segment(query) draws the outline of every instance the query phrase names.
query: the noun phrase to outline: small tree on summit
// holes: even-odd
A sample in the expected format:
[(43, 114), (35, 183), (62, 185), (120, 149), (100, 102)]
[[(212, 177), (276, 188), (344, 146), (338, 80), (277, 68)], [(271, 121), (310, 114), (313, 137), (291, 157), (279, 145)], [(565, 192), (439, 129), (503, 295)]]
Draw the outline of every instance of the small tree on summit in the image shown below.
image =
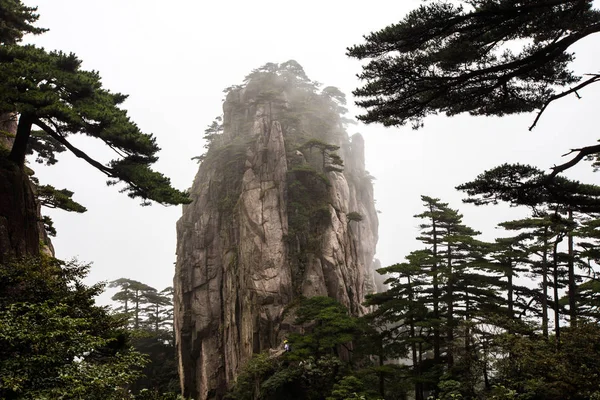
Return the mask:
[(337, 172), (343, 172), (343, 161), (339, 155), (334, 152), (341, 147), (335, 145), (329, 144), (317, 139), (311, 139), (299, 148), (302, 150), (309, 149), (311, 152), (313, 148), (317, 148), (321, 152), (322, 156), (322, 167), (324, 172), (328, 172), (332, 171)]

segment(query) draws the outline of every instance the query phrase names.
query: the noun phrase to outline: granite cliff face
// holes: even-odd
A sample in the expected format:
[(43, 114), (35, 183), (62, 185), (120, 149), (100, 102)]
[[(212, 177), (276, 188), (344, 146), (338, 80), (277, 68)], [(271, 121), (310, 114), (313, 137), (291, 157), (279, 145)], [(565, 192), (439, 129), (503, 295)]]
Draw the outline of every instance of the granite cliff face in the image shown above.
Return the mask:
[(375, 290), (373, 258), (377, 241), (378, 220), (374, 205), (372, 179), (364, 169), (364, 140), (357, 134), (349, 138), (344, 128), (343, 118), (345, 99), (340, 91), (332, 87), (321, 89), (306, 77), (301, 67), (294, 60), (281, 64), (268, 64), (250, 74), (243, 85), (230, 87), (224, 104), (222, 124), (219, 119), (207, 130), (208, 150), (204, 156), (190, 192), (194, 202), (184, 207), (182, 216), (177, 225), (177, 258), (175, 279), (175, 322), (181, 381), (184, 395), (197, 399), (220, 399), (235, 380), (237, 373), (253, 354), (280, 346), (282, 335), (301, 328), (293, 326), (293, 318), (284, 312), (288, 304), (299, 296), (330, 296), (347, 306), (351, 313), (360, 314), (364, 311), (361, 304), (366, 294)]

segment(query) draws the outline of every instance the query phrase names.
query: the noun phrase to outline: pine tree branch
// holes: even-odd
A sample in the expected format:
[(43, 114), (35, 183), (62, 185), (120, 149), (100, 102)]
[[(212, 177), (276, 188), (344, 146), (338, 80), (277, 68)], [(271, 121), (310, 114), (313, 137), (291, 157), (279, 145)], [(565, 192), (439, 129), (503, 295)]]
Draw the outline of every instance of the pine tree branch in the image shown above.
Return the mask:
[(116, 178), (115, 174), (111, 168), (107, 167), (89, 156), (84, 152), (74, 146), (69, 142), (68, 142), (64, 136), (60, 134), (58, 130), (54, 130), (49, 126), (42, 121), (38, 119), (34, 120), (34, 124), (46, 132), (50, 136), (62, 144), (68, 149), (75, 155), (79, 158), (81, 158), (108, 176), (112, 178)]
[(549, 105), (552, 102), (556, 100), (566, 96), (572, 93), (575, 93), (579, 100), (581, 98), (578, 94), (577, 91), (581, 89), (590, 84), (600, 81), (600, 74), (589, 74), (593, 77), (573, 88), (550, 97), (544, 104), (541, 108), (536, 117), (533, 123), (529, 128), (530, 132), (536, 126), (542, 114)]
[(551, 180), (560, 173), (574, 166), (586, 157), (586, 156), (598, 153), (600, 153), (600, 145), (596, 145), (592, 146), (589, 146), (577, 149), (573, 149), (568, 153), (564, 154), (563, 157), (573, 153), (577, 152), (577, 154), (574, 158), (567, 162), (563, 164), (556, 166), (552, 167), (552, 172), (548, 175), (548, 179)]

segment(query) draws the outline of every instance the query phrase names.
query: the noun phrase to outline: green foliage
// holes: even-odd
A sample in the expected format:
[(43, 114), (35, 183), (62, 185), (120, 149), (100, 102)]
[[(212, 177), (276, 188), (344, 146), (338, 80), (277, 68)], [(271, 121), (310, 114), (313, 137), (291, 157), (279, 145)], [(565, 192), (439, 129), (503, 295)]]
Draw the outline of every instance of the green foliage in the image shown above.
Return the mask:
[(55, 154), (64, 152), (67, 150), (65, 146), (55, 139), (45, 134), (44, 131), (36, 130), (38, 131), (32, 131), (29, 140), (27, 154), (37, 153), (36, 162), (41, 164), (52, 165), (56, 164), (58, 161)]
[(501, 201), (514, 205), (521, 205), (533, 207), (543, 205), (555, 205), (559, 204), (564, 207), (569, 207), (572, 211), (591, 212), (600, 212), (600, 187), (568, 179), (559, 175), (552, 176), (535, 167), (519, 164), (504, 164), (481, 174), (473, 181), (457, 186), (457, 190), (465, 192), (469, 197), (463, 201), (477, 205), (496, 204)]
[(227, 398), (233, 400), (250, 400), (261, 399), (261, 382), (265, 380), (272, 375), (276, 368), (276, 362), (274, 359), (270, 359), (267, 353), (262, 353), (258, 354), (255, 354), (248, 362), (242, 372), (238, 375), (236, 383), (232, 391), (228, 394)]
[(225, 397), (230, 400), (276, 400), (280, 399), (301, 400), (322, 400), (331, 392), (335, 384), (341, 379), (345, 372), (343, 363), (337, 357), (331, 356), (324, 356), (317, 360), (310, 357), (301, 362), (288, 361), (286, 356), (281, 359), (269, 357), (266, 353), (254, 355), (240, 374), (235, 385)]
[(38, 20), (39, 16), (35, 12), (38, 8), (25, 6), (20, 0), (0, 0), (0, 15), (2, 15), (2, 23), (0, 26), (0, 45), (11, 45), (20, 42), (24, 34), (30, 33), (35, 34), (43, 33), (46, 29), (35, 27), (33, 24)]
[(129, 385), (129, 389), (137, 398), (150, 399), (174, 399), (179, 390), (178, 369), (176, 359), (175, 341), (173, 327), (173, 287), (168, 287), (159, 292), (150, 286), (136, 280), (121, 278), (111, 282), (108, 286), (121, 289), (111, 298), (122, 305), (114, 309), (115, 313), (125, 320), (125, 324), (131, 336), (131, 343), (134, 349), (145, 356), (147, 360), (138, 378)]
[[(209, 149), (215, 144), (217, 139), (221, 137), (223, 130), (222, 117), (218, 116), (204, 131), (204, 139), (206, 142), (204, 146), (205, 149)], [(191, 158), (192, 160), (196, 160), (198, 164), (206, 159), (206, 154), (205, 154)]]
[(301, 146), (300, 147), (301, 150), (307, 150), (312, 151), (313, 148), (317, 148), (321, 152), (322, 158), (322, 172), (343, 172), (343, 162), (341, 158), (335, 151), (339, 149), (339, 146), (333, 145), (326, 143), (321, 140), (313, 138), (308, 141)]
[[(483, 0), (455, 2), (433, 1), (419, 6), (399, 22), (366, 36), (366, 42), (348, 49), (350, 57), (368, 60), (360, 77), (366, 84), (353, 93), (362, 99), (357, 104), (368, 111), (358, 119), (368, 122), (380, 122), (387, 126), (404, 124), (408, 121), (418, 128), (426, 116), (440, 112), (452, 115), (466, 112), (478, 115), (500, 115), (525, 112), (543, 108), (548, 102), (560, 97), (555, 89), (573, 84), (582, 79), (568, 68), (575, 55), (568, 50), (578, 41), (600, 30), (600, 12), (595, 8), (592, 0), (578, 1), (565, 0), (516, 2), (508, 0), (488, 1)], [(576, 87), (578, 89), (600, 78), (596, 75)]]
[(348, 221), (354, 221), (359, 222), (363, 220), (365, 218), (359, 213), (354, 211), (349, 213), (348, 212), (347, 217)]
[(600, 368), (598, 354), (600, 354), (600, 328), (595, 324), (584, 324), (577, 327), (572, 327), (564, 330), (561, 341), (561, 346), (557, 349), (553, 342), (534, 337), (505, 336), (499, 343), (509, 356), (501, 359), (497, 359), (497, 368), (499, 373), (497, 378), (506, 388), (519, 394), (520, 398), (542, 399), (553, 400), (588, 399), (592, 398), (600, 393), (598, 382)]
[(341, 382), (335, 384), (332, 391), (330, 396), (325, 399), (328, 400), (363, 400), (374, 399), (374, 397), (369, 397), (365, 392), (364, 384), (361, 380), (356, 377), (352, 375), (346, 375), (339, 381)]
[(131, 344), (135, 350), (146, 357), (147, 361), (140, 373), (139, 377), (129, 385), (131, 392), (135, 394), (137, 399), (140, 395), (147, 396), (152, 394), (158, 399), (162, 399), (175, 398), (180, 391), (176, 350), (172, 330), (167, 330), (163, 329), (157, 332), (150, 329), (132, 332), (132, 337)]
[(332, 298), (320, 296), (302, 299), (295, 310), (296, 316), (295, 324), (303, 325), (305, 332), (301, 334), (290, 334), (290, 340), (293, 348), (292, 357), (301, 359), (311, 356), (317, 360), (325, 354), (338, 354), (338, 347), (351, 342), (358, 328), (356, 319), (348, 315), (348, 310)]
[[(119, 106), (123, 103), (127, 96), (103, 89), (98, 73), (81, 70), (81, 61), (75, 55), (61, 52), (49, 52), (33, 46), (5, 45), (0, 48), (0, 112), (20, 114), (17, 133), (8, 159), (23, 168), (26, 153), (35, 151), (38, 155), (38, 161), (45, 161), (49, 164), (56, 163), (55, 153), (67, 149), (108, 176), (110, 184), (120, 182), (124, 184), (123, 191), (133, 198), (140, 197), (145, 205), (150, 199), (165, 204), (178, 204), (190, 202), (185, 194), (171, 187), (169, 179), (149, 167), (157, 160), (156, 153), (160, 150), (153, 135), (142, 133)], [(69, 142), (67, 135), (79, 133), (99, 139), (116, 152), (117, 158), (105, 164), (99, 162)], [(15, 3), (5, 0), (2, 4)]]
[(87, 287), (82, 281), (90, 267), (72, 262), (65, 263), (52, 259), (37, 259), (10, 263), (0, 267), (0, 397), (8, 399), (15, 398), (60, 398), (123, 399), (126, 393), (123, 388), (139, 376), (139, 370), (145, 363), (144, 357), (129, 348), (121, 321), (109, 315), (106, 309), (94, 305), (94, 297), (102, 291), (102, 285)]
[[(436, 399), (464, 399), (479, 398), (584, 399), (595, 395), (599, 385), (583, 383), (594, 381), (597, 369), (595, 361), (600, 352), (594, 343), (597, 326), (592, 306), (584, 300), (584, 292), (593, 302), (594, 280), (577, 287), (577, 310), (570, 312), (570, 327), (562, 327), (559, 291), (564, 285), (566, 272), (562, 272), (569, 262), (584, 267), (575, 250), (570, 254), (557, 251), (558, 245), (568, 235), (576, 236), (580, 222), (574, 217), (564, 218), (558, 211), (536, 207), (535, 217), (499, 224), (506, 229), (517, 231), (518, 235), (499, 239), (493, 244), (483, 243), (474, 238), (478, 233), (462, 224), (462, 216), (437, 199), (422, 196), (426, 211), (416, 216), (422, 219), (420, 240), (427, 247), (413, 252), (403, 262), (378, 271), (389, 274), (387, 291), (369, 295), (366, 305), (375, 307), (363, 320), (367, 325), (363, 330), (363, 338), (354, 342), (364, 353), (376, 356), (382, 368), (387, 357), (410, 358), (412, 362), (396, 377), (414, 385), (415, 399), (424, 400), (426, 392), (433, 393)], [(379, 382), (380, 393), (388, 393), (384, 370), (372, 369)], [(515, 282), (523, 273), (532, 281), (528, 286), (519, 286)], [(594, 228), (582, 230), (582, 237), (598, 238)], [(549, 335), (550, 312), (554, 312), (554, 335)]]
[(322, 227), (327, 225), (331, 218), (329, 207), (329, 190), (330, 182), (327, 177), (310, 166), (305, 165), (293, 167), (288, 173), (287, 179), (288, 199), (287, 205), (288, 223), (288, 230), (289, 258), (293, 274), (293, 283), (296, 291), (300, 290), (298, 283), (302, 281), (305, 264), (308, 260), (309, 255), (319, 254), (320, 248), (320, 240), (322, 232)]
[(57, 189), (50, 185), (36, 186), (36, 197), (42, 206), (50, 208), (59, 208), (66, 211), (81, 213), (86, 212), (87, 208), (78, 203), (72, 199), (73, 192), (66, 189)]

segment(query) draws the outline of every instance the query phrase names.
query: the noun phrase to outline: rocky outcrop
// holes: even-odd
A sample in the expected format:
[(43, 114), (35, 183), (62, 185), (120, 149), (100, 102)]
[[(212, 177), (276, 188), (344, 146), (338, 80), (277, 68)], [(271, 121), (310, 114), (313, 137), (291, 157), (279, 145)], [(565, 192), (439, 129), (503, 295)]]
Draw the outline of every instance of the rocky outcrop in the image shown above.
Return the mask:
[(225, 102), (222, 129), (215, 124), (208, 137), (210, 144), (190, 191), (194, 203), (184, 206), (183, 215), (177, 225), (177, 258), (175, 279), (175, 322), (181, 382), (184, 394), (194, 399), (220, 399), (252, 354), (279, 347), (284, 334), (294, 329), (293, 320), (286, 312), (286, 306), (299, 296), (325, 295), (337, 299), (356, 315), (364, 312), (362, 302), (366, 294), (375, 290), (373, 267), (378, 222), (374, 207), (373, 188), (364, 164), (364, 141), (358, 133), (350, 139), (344, 129), (340, 115), (343, 110), (343, 95), (334, 88), (319, 89), (307, 79), (298, 63), (289, 62), (280, 65), (269, 64), (250, 75), (244, 85), (230, 88)]

